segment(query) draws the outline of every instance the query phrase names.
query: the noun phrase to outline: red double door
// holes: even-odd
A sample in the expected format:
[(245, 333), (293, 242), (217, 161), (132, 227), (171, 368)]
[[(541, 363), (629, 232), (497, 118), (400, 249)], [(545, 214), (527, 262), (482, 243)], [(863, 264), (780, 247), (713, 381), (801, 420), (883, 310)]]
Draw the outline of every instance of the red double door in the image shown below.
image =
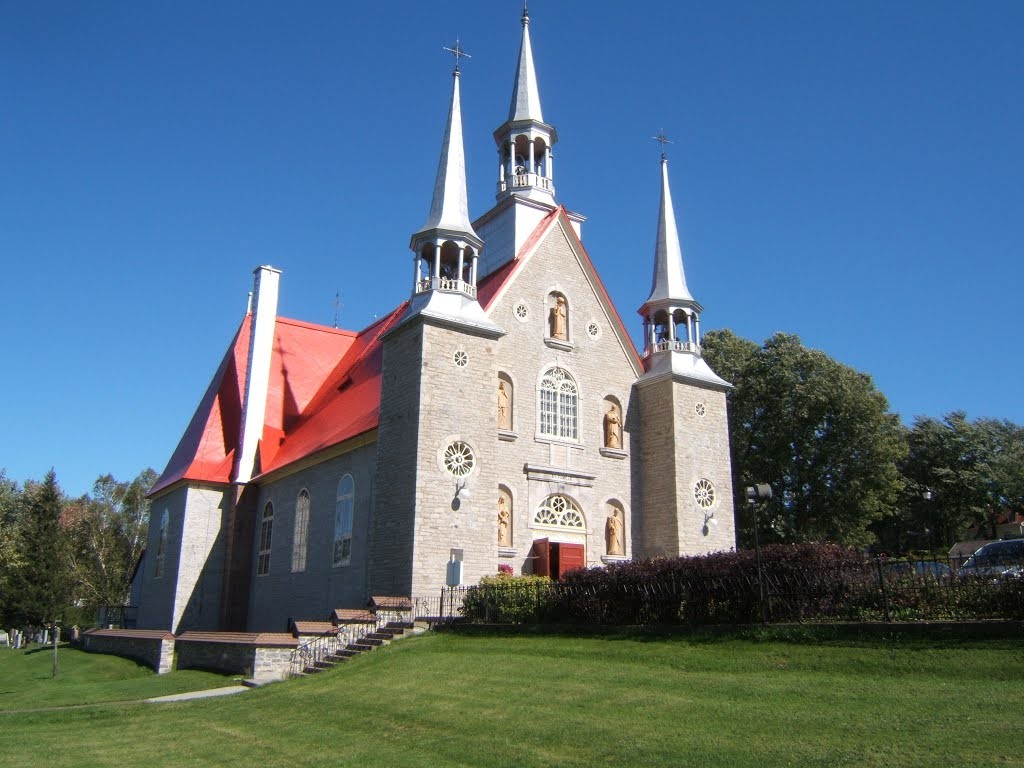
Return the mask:
[(533, 541), (534, 575), (545, 576), (558, 580), (569, 571), (586, 567), (585, 549), (584, 545), (558, 542), (551, 542), (546, 538)]

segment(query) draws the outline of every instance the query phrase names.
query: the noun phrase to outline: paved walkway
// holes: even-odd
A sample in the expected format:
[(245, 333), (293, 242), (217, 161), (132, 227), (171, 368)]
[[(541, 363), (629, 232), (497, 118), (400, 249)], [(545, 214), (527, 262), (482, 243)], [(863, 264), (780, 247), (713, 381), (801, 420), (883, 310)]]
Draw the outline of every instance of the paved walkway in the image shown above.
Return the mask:
[(145, 699), (145, 703), (164, 703), (209, 698), (237, 694), (249, 690), (249, 687), (242, 685), (236, 685), (204, 690), (162, 696), (153, 698)]

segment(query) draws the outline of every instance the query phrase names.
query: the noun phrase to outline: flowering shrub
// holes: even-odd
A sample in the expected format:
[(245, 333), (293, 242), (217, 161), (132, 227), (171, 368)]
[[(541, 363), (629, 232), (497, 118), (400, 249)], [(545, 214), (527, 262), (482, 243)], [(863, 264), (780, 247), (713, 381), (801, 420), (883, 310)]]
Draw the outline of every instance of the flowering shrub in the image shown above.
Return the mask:
[(499, 576), (504, 576), (509, 577), (513, 576), (514, 572), (512, 566), (506, 563), (503, 563), (498, 565), (498, 572)]

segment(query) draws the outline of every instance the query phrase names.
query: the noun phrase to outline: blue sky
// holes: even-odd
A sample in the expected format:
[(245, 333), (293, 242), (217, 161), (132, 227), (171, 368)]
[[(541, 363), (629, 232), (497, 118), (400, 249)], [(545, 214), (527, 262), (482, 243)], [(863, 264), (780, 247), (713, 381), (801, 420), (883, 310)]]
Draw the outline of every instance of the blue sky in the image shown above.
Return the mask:
[[(506, 117), (520, 35), (518, 0), (363, 3), (323, 2), (3, 2), (0, 6), (0, 242), (2, 347), (0, 465), (16, 480), (41, 477), (52, 465), (68, 493), (84, 493), (101, 472), (127, 479), (148, 465), (162, 470), (244, 313), (253, 266), (268, 263), (283, 269), (280, 314), (330, 325), (340, 290), (342, 327), (359, 329), (403, 300), (410, 290), (408, 240), (427, 215), (450, 89), (451, 60), (441, 49), (458, 35), (472, 58), (463, 64), (462, 96), (471, 214), (478, 217), (493, 204), (497, 160), (491, 133)], [(659, 192), (658, 145), (649, 138), (663, 128), (670, 137), (670, 173), (690, 288), (704, 306), (703, 329), (726, 327), (757, 342), (782, 329), (871, 376), (904, 420), (956, 410), (1022, 422), (1019, 295), (1024, 279), (1024, 99), (1024, 3), (1014, 2), (601, 2), (535, 0), (531, 31), (545, 117), (559, 132), (554, 168), (559, 202), (588, 216), (583, 241), (635, 339), (642, 328), (636, 312), (649, 290)]]

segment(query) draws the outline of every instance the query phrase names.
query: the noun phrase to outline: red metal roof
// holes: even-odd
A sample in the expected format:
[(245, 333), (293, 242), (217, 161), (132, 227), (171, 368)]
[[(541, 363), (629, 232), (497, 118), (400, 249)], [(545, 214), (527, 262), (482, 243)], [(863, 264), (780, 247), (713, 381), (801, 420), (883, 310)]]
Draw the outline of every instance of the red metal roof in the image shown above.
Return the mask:
[[(382, 358), (381, 337), (398, 323), (407, 309), (407, 301), (359, 333), (278, 317), (276, 322), (264, 429), (260, 443), (258, 475), (264, 475), (377, 428), (379, 420)], [(245, 316), (194, 415), (166, 467), (150, 493), (157, 493), (182, 480), (224, 484), (231, 483), (233, 463), (238, 445), (252, 315)], [(485, 311), (489, 310), (504, 285), (509, 283), (524, 263), (524, 258), (549, 231), (566, 209), (559, 207), (543, 218), (514, 258), (479, 281), (477, 298)], [(596, 285), (611, 309), (625, 339), (629, 338), (599, 278)], [(566, 217), (566, 227), (595, 276), (592, 264)]]
[[(164, 471), (149, 493), (156, 493), (181, 480), (221, 483), (230, 483), (235, 452), (238, 445), (252, 315), (247, 315), (243, 320), (194, 415)], [(260, 445), (261, 466), (267, 466), (268, 453), (273, 454), (285, 433), (294, 425), (326, 377), (357, 339), (356, 333), (279, 317), (276, 321), (263, 438)]]

